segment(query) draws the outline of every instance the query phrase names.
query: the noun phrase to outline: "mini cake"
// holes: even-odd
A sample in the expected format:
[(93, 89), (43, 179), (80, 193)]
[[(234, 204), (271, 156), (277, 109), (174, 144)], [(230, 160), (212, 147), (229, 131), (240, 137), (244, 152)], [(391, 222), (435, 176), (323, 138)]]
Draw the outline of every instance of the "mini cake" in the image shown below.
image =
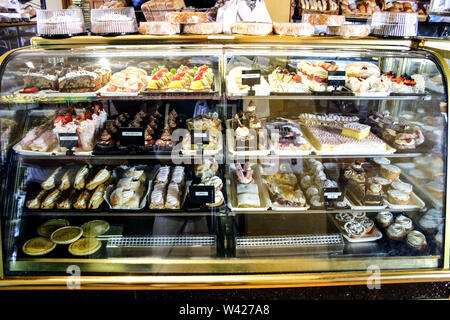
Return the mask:
[(412, 185), (400, 181), (396, 181), (391, 184), (391, 188), (408, 194), (409, 195), (411, 195), (413, 190)]
[(388, 164), (382, 164), (380, 170), (380, 175), (385, 178), (393, 181), (397, 180), (401, 173), (401, 169), (396, 166)]
[(404, 205), (408, 204), (410, 197), (409, 195), (403, 192), (393, 189), (390, 190), (389, 189), (387, 193), (388, 197), (388, 201), (392, 204), (400, 205)]
[(378, 158), (373, 158), (371, 161), (374, 165), (378, 167), (382, 165), (387, 165), (391, 163), (392, 162), (388, 159), (384, 157), (380, 157)]
[(348, 123), (344, 124), (341, 134), (345, 136), (353, 138), (358, 140), (362, 140), (366, 138), (367, 138), (370, 133), (370, 126), (364, 124), (356, 123), (358, 122), (354, 122), (352, 123)]
[(398, 215), (395, 220), (395, 223), (397, 223), (403, 226), (406, 232), (410, 232), (414, 227), (411, 219), (403, 215)]
[(383, 212), (379, 212), (376, 217), (376, 221), (377, 221), (379, 225), (386, 228), (387, 227), (393, 223), (393, 215), (391, 212), (387, 211), (381, 211)]
[(386, 230), (387, 236), (391, 239), (393, 240), (400, 241), (405, 237), (406, 233), (405, 229), (404, 228), (401, 224), (397, 223), (392, 223)]
[(409, 246), (416, 249), (421, 249), (425, 247), (426, 247), (427, 244), (425, 236), (420, 232), (415, 230), (413, 230), (408, 234), (406, 239)]

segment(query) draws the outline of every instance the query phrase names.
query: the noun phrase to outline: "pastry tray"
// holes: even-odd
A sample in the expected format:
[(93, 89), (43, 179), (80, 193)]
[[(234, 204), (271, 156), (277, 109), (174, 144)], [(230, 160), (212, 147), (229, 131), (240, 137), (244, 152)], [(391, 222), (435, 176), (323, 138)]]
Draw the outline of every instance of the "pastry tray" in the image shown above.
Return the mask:
[(365, 234), (359, 238), (353, 238), (349, 237), (342, 226), (336, 220), (334, 216), (334, 214), (330, 213), (328, 214), (331, 215), (331, 219), (332, 219), (336, 226), (341, 232), (344, 238), (349, 242), (353, 243), (357, 243), (375, 241), (380, 239), (384, 236), (383, 235), (380, 230), (376, 227), (375, 222), (373, 228), (370, 233), (366, 234)]
[(379, 153), (375, 153), (372, 151), (368, 150), (364, 150), (344, 151), (346, 152), (338, 151), (321, 151), (317, 150), (311, 143), (312, 148), (312, 152), (317, 155), (337, 155), (335, 156), (344, 155), (354, 155), (356, 156), (361, 155), (375, 157), (389, 155), (394, 154), (397, 150), (391, 147), (387, 144), (386, 145), (386, 152)]
[(410, 197), (409, 203), (405, 205), (392, 204), (388, 201), (386, 195), (384, 198), (384, 202), (388, 207), (388, 208), (396, 210), (410, 210), (421, 209), (425, 207), (425, 204), (422, 199), (420, 199), (413, 191)]
[(219, 84), (220, 78), (214, 74), (214, 79), (212, 83), (210, 88), (202, 89), (198, 90), (186, 89), (175, 89), (153, 90), (146, 90), (147, 86), (141, 92), (143, 96), (153, 96), (170, 95), (174, 96), (195, 95), (199, 94), (204, 95), (209, 95), (214, 96), (220, 93), (216, 88), (220, 88)]
[(230, 119), (226, 120), (226, 137), (227, 147), (228, 151), (231, 155), (239, 157), (240, 156), (265, 156), (270, 154), (270, 150), (252, 150), (238, 151), (234, 150), (234, 146), (235, 144), (233, 140), (232, 131), (231, 133), (232, 128), (232, 124), (233, 119)]
[[(183, 210), (186, 200), (189, 188), (189, 187), (192, 183), (192, 180), (187, 180), (184, 185), (183, 187), (183, 191), (180, 197), (180, 208), (178, 209), (169, 209), (165, 208), (161, 209), (152, 209), (147, 206), (147, 210), (152, 211), (157, 211), (162, 213), (167, 212), (172, 212), (183, 211)], [(151, 194), (153, 191), (153, 180), (149, 182), (149, 192), (147, 196), (148, 196), (148, 204), (150, 205)], [(168, 186), (170, 182), (168, 182), (167, 185)]]
[(228, 177), (226, 180), (226, 189), (229, 201), (228, 202), (228, 206), (230, 210), (238, 212), (243, 211), (267, 211), (270, 207), (270, 199), (266, 189), (262, 182), (260, 174), (258, 165), (253, 165), (251, 166), (254, 171), (253, 175), (254, 181), (258, 186), (260, 202), (260, 207), (254, 208), (239, 208), (237, 204), (237, 195), (236, 191), (237, 189), (236, 185), (235, 170), (235, 165), (230, 163)]
[(147, 186), (146, 191), (142, 198), (141, 197), (139, 208), (136, 209), (127, 207), (112, 207), (110, 200), (111, 193), (113, 192), (119, 179), (119, 170), (124, 171), (130, 167), (126, 166), (119, 166), (114, 169), (112, 175), (115, 179), (115, 183), (108, 186), (105, 192), (104, 197), (105, 201), (108, 205), (111, 210), (142, 211), (146, 207), (147, 203), (147, 199), (149, 195), (150, 189), (150, 183), (156, 175), (159, 166), (155, 166), (151, 167), (146, 165), (138, 165), (134, 167), (138, 170), (144, 170), (147, 175), (147, 180), (145, 184), (143, 184)]
[[(306, 204), (302, 207), (298, 206), (285, 206), (281, 205), (276, 202), (272, 202), (271, 199), (269, 190), (264, 178), (262, 177), (261, 176), (262, 185), (263, 183), (264, 193), (268, 195), (267, 196), (268, 202), (271, 209), (275, 211), (305, 211), (309, 209), (310, 209), (310, 207), (307, 201), (306, 196), (305, 197)], [(258, 172), (259, 170), (259, 165), (258, 167)]]

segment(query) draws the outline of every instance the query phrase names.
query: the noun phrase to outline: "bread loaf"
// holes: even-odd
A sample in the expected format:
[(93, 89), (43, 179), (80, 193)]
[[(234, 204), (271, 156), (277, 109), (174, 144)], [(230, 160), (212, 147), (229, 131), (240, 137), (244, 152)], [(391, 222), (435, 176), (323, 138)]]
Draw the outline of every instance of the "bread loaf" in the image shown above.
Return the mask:
[(344, 25), (345, 21), (345, 16), (341, 15), (337, 15), (317, 14), (304, 14), (302, 17), (302, 21), (308, 23), (312, 25), (318, 25), (335, 26), (339, 26)]
[(344, 37), (365, 37), (369, 35), (370, 33), (370, 26), (366, 24), (346, 24), (346, 25), (335, 27), (330, 27), (330, 33)]
[(307, 23), (278, 23), (274, 22), (273, 24), (273, 28), (275, 33), (281, 35), (302, 36), (309, 36), (313, 34), (314, 34), (314, 28), (311, 24)]
[(176, 24), (191, 24), (206, 23), (207, 21), (207, 16), (206, 12), (167, 12), (165, 16), (165, 21), (168, 22)]
[(147, 21), (164, 21), (165, 19), (166, 10), (178, 10), (186, 8), (184, 0), (151, 0), (146, 2), (141, 5), (141, 10), (142, 10)]
[(231, 32), (233, 33), (251, 35), (267, 35), (272, 33), (272, 29), (273, 29), (272, 23), (234, 23), (231, 27)]
[(215, 22), (211, 22), (209, 23), (187, 24), (183, 26), (183, 33), (190, 34), (219, 34), (223, 32), (223, 27), (222, 23)]
[(180, 33), (180, 24), (173, 24), (168, 22), (160, 21), (154, 21), (152, 22), (141, 22), (139, 28), (139, 33), (141, 34), (154, 35), (169, 35), (176, 34)]

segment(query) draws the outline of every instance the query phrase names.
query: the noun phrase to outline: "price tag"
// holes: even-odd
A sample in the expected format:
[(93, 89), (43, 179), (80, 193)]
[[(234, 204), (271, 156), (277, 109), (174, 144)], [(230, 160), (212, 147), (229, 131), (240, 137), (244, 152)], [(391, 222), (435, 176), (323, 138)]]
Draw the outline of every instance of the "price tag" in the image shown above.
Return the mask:
[(69, 149), (67, 150), (71, 150), (74, 148), (78, 147), (79, 143), (79, 138), (77, 133), (59, 133), (58, 135), (59, 139), (59, 143), (60, 147), (63, 147)]
[(133, 128), (124, 127), (120, 127), (119, 130), (119, 140), (121, 145), (124, 146), (131, 146), (129, 145), (138, 146), (144, 146), (145, 144), (144, 128), (143, 127)]
[(191, 131), (191, 143), (194, 144), (209, 144), (210, 140), (210, 135), (209, 131), (203, 131), (193, 130), (195, 131)]
[(260, 84), (261, 72), (260, 70), (243, 70), (242, 73), (242, 85), (246, 85), (251, 86), (258, 85)]
[(190, 202), (194, 204), (198, 204), (213, 203), (215, 202), (215, 190), (214, 186), (203, 186), (205, 185), (197, 186), (192, 186), (192, 184), (189, 188), (189, 194)]
[(346, 74), (346, 72), (344, 71), (329, 71), (328, 74), (328, 86), (338, 87), (343, 86), (345, 86)]

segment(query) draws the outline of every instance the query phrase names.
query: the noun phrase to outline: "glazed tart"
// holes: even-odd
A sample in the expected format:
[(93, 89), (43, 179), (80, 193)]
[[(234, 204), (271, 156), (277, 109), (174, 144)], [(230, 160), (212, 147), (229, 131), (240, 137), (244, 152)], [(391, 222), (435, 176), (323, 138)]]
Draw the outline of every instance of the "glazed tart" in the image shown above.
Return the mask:
[(388, 164), (383, 164), (382, 166), (381, 164), (380, 172), (381, 176), (385, 178), (393, 181), (397, 180), (401, 173), (401, 169), (396, 166)]
[(58, 229), (51, 234), (50, 240), (53, 242), (57, 244), (69, 244), (77, 240), (82, 236), (83, 232), (83, 231), (80, 227), (72, 226), (67, 226), (59, 229)]
[(83, 231), (83, 236), (86, 237), (96, 237), (104, 234), (110, 229), (110, 225), (106, 221), (102, 220), (94, 220), (86, 223), (81, 226), (81, 228)]
[(37, 231), (39, 235), (43, 237), (50, 238), (51, 234), (58, 229), (69, 225), (68, 221), (64, 219), (53, 219), (45, 222), (38, 227)]
[(56, 244), (51, 241), (47, 238), (41, 237), (37, 237), (27, 241), (23, 246), (22, 249), (25, 254), (33, 256), (37, 256), (46, 254), (52, 251), (56, 246)]
[(94, 238), (82, 238), (78, 240), (69, 245), (68, 251), (73, 255), (77, 256), (81, 256), (90, 255), (98, 251), (101, 247), (101, 241)]
[(411, 195), (413, 190), (412, 185), (400, 181), (396, 181), (391, 184), (391, 188), (405, 193), (409, 195)]

